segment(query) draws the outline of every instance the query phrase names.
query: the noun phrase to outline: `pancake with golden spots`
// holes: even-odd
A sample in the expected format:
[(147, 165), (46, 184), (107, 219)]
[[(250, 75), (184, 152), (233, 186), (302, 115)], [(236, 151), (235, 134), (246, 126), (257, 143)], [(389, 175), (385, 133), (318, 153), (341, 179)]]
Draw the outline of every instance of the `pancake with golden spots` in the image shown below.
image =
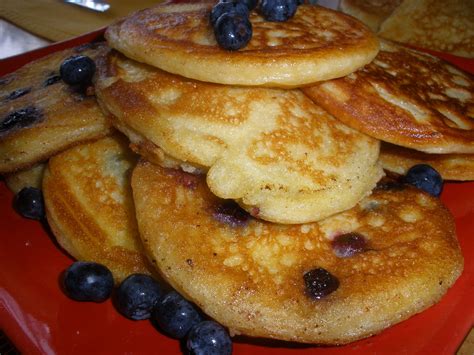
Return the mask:
[(386, 143), (381, 144), (380, 161), (384, 169), (398, 174), (405, 175), (412, 166), (419, 164), (427, 164), (436, 169), (445, 180), (469, 181), (474, 180), (474, 154), (430, 154)]
[(221, 198), (234, 199), (247, 210), (260, 218), (280, 223), (300, 223), (318, 220), (354, 206), (361, 198), (370, 193), (383, 172), (378, 163), (379, 142), (344, 125), (317, 106), (300, 91), (226, 86), (187, 79), (130, 60), (115, 52), (103, 59), (98, 60), (99, 70), (96, 83), (96, 92), (99, 101), (112, 115), (111, 122), (131, 139), (133, 148), (149, 160), (166, 167), (180, 167), (186, 171), (207, 172), (207, 182), (212, 192)]
[(474, 77), (439, 59), (428, 54), (403, 47), (387, 41), (382, 41), (380, 51), (374, 61), (360, 70), (343, 78), (329, 81), (304, 89), (305, 93), (329, 112), (348, 125), (369, 135), (393, 144), (430, 153), (474, 153)]
[(47, 164), (41, 163), (28, 169), (9, 174), (4, 175), (6, 185), (12, 192), (17, 193), (26, 187), (32, 187), (36, 188), (41, 189), (42, 185), (43, 174)]
[[(363, 200), (354, 208), (316, 223), (297, 225), (281, 225), (254, 219), (231, 202), (218, 199), (208, 190), (203, 177), (163, 168), (144, 161), (138, 164), (132, 175), (132, 187), (140, 233), (146, 252), (161, 274), (176, 290), (201, 307), (204, 312), (230, 329), (231, 333), (309, 343), (342, 344), (372, 335), (421, 311), (437, 302), (453, 284), (462, 271), (463, 260), (456, 237), (453, 217), (438, 199), (410, 186), (385, 185)], [(322, 278), (330, 288), (326, 288), (313, 278), (316, 272), (327, 276)]]
[(286, 22), (267, 22), (255, 11), (251, 11), (250, 18), (253, 29), (253, 35), (248, 45), (237, 51), (222, 50), (217, 44), (209, 18), (211, 7), (215, 2), (199, 3), (161, 4), (155, 7), (137, 12), (108, 27), (105, 35), (109, 44), (130, 58), (152, 65), (169, 72), (198, 80), (223, 84), (280, 87), (295, 87), (346, 75), (363, 66), (372, 60), (378, 51), (378, 40), (367, 27), (355, 19), (342, 13), (318, 6), (306, 5), (299, 6), (295, 15)]
[(403, 1), (381, 25), (378, 35), (384, 38), (420, 47), (453, 54), (474, 59), (474, 2), (471, 0), (417, 0), (415, 1)]
[(368, 26), (373, 31), (376, 33), (384, 20), (391, 15), (391, 14), (400, 4), (403, 0), (340, 0), (339, 7), (341, 11), (350, 15), (356, 18)]
[(150, 273), (147, 260), (143, 255), (139, 239), (130, 183), (131, 170), (136, 162), (136, 156), (127, 148), (128, 140), (118, 134), (95, 142), (74, 147), (50, 159), (43, 181), (43, 192), (48, 223), (59, 244), (71, 255), (78, 260), (100, 262), (112, 271), (115, 282), (119, 282), (132, 273)]
[(62, 81), (59, 72), (60, 66), (64, 59), (74, 55), (86, 55), (94, 59), (105, 48), (105, 44), (91, 44), (57, 52), (30, 63), (12, 73), (0, 78), (0, 174), (8, 173), (27, 169), (32, 166), (46, 160), (51, 156), (74, 145), (102, 137), (109, 133), (110, 128), (94, 97), (92, 87), (79, 89), (71, 87)]

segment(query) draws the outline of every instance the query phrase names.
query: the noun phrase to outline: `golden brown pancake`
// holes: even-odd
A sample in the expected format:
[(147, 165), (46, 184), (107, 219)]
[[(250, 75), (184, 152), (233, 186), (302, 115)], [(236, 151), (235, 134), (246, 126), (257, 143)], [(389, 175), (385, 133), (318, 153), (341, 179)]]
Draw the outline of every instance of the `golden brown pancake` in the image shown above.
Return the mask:
[(73, 55), (86, 55), (94, 59), (106, 47), (102, 44), (82, 46), (57, 52), (30, 63), (16, 71), (0, 79), (0, 174), (27, 169), (35, 164), (46, 160), (53, 155), (76, 144), (100, 138), (109, 133), (110, 129), (108, 124), (97, 103), (93, 93), (75, 89), (64, 83), (60, 78), (59, 69), (63, 60)]
[[(374, 334), (419, 312), (438, 301), (462, 272), (463, 260), (455, 234), (453, 217), (440, 201), (415, 188), (395, 186), (391, 189), (377, 190), (352, 209), (317, 223), (298, 225), (280, 225), (253, 219), (227, 201), (219, 200), (208, 190), (203, 177), (187, 174), (178, 170), (167, 170), (147, 162), (140, 162), (133, 171), (132, 186), (140, 234), (147, 253), (162, 275), (176, 290), (201, 307), (203, 311), (237, 334), (312, 343), (343, 344)], [(326, 294), (311, 291), (305, 285), (304, 274), (321, 267), (339, 280), (339, 286)]]
[(474, 58), (474, 1), (470, 0), (446, 0), (442, 1), (436, 0), (406, 0), (383, 22), (380, 28), (379, 35), (384, 38), (421, 47), (444, 52), (448, 52), (456, 55), (470, 58)]
[(405, 175), (412, 166), (419, 164), (428, 164), (437, 170), (445, 180), (454, 180), (463, 181), (474, 180), (474, 154), (430, 154), (385, 143), (381, 144), (380, 161), (384, 169), (398, 174)]
[(321, 7), (301, 4), (293, 18), (285, 22), (266, 22), (255, 10), (250, 15), (253, 31), (252, 39), (246, 47), (237, 51), (230, 51), (222, 49), (217, 45), (212, 27), (209, 22), (210, 9), (214, 2), (200, 3), (163, 4), (138, 12), (108, 27), (106, 37), (110, 45), (130, 58), (152, 65), (169, 72), (198, 80), (224, 84), (278, 87), (295, 87), (318, 81), (344, 76), (370, 62), (378, 52), (378, 40), (367, 27), (357, 20), (342, 13)]
[(59, 244), (77, 260), (98, 262), (108, 267), (112, 272), (117, 283), (132, 273), (150, 273), (146, 259), (143, 255), (139, 239), (130, 183), (131, 170), (136, 161), (136, 157), (127, 147), (128, 142), (124, 137), (117, 135), (74, 147), (50, 159), (43, 181), (43, 191), (48, 222)]
[(36, 188), (41, 189), (42, 185), (43, 174), (47, 164), (41, 163), (28, 169), (5, 175), (5, 181), (7, 186), (12, 192), (17, 193), (26, 187), (32, 187)]
[(359, 200), (370, 192), (382, 175), (382, 170), (378, 163), (379, 142), (344, 125), (325, 112), (298, 90), (282, 90), (263, 88), (234, 87), (195, 81), (178, 76), (132, 61), (115, 52), (103, 61), (98, 59), (99, 69), (96, 85), (96, 93), (101, 104), (112, 113), (111, 122), (131, 139), (134, 149), (154, 162), (167, 167), (180, 167), (187, 171), (207, 171), (207, 182), (212, 192), (220, 197), (237, 200), (244, 208), (260, 218), (280, 223), (299, 223), (318, 220), (354, 206)]
[(356, 18), (367, 25), (372, 31), (377, 32), (381, 24), (399, 5), (403, 0), (341, 0), (339, 4), (340, 10)]
[(304, 89), (305, 93), (317, 103), (346, 124), (371, 136), (390, 143), (430, 153), (474, 153), (474, 80), (473, 76), (458, 69), (442, 60), (427, 54), (403, 47), (384, 40), (381, 44), (381, 50), (373, 62), (362, 69), (344, 78), (329, 81)]

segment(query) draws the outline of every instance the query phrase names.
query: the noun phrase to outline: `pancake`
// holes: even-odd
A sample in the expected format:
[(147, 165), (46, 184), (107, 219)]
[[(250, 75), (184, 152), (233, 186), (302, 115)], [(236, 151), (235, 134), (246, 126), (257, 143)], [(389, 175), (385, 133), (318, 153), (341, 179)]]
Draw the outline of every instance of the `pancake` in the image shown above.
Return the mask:
[(383, 22), (380, 28), (379, 35), (384, 38), (416, 46), (449, 53), (470, 58), (474, 58), (474, 2), (471, 0), (447, 0), (443, 1), (435, 0), (418, 0), (414, 1), (403, 1), (401, 5)]
[(403, 47), (387, 41), (381, 41), (381, 50), (374, 61), (360, 70), (346, 77), (315, 85), (303, 90), (307, 95), (333, 115), (348, 125), (378, 139), (401, 146), (431, 153), (474, 153), (474, 77), (439, 59), (427, 54)]
[(59, 69), (63, 60), (73, 55), (81, 54), (94, 58), (105, 48), (103, 44), (82, 46), (54, 53), (24, 66), (18, 70), (0, 79), (0, 174), (24, 170), (71, 146), (102, 137), (109, 133), (109, 125), (101, 111), (92, 92), (75, 89), (64, 83), (60, 78)]
[(108, 267), (113, 274), (115, 282), (118, 283), (132, 273), (141, 273), (150, 274), (146, 258), (143, 255), (139, 239), (130, 183), (131, 169), (136, 162), (136, 157), (128, 148), (126, 138), (117, 135), (99, 140), (95, 142), (77, 146), (50, 159), (43, 179), (43, 191), (48, 223), (58, 242), (68, 253), (78, 260), (98, 262)]
[(474, 180), (474, 154), (430, 154), (385, 143), (381, 144), (380, 161), (384, 169), (398, 174), (405, 175), (410, 168), (417, 164), (428, 164), (437, 170), (441, 175), (444, 180), (450, 180), (465, 181)]
[(403, 0), (341, 0), (339, 4), (340, 10), (356, 18), (367, 25), (372, 31), (377, 32), (381, 24), (400, 4)]
[(252, 38), (247, 46), (238, 51), (228, 51), (220, 48), (216, 43), (212, 27), (209, 22), (210, 9), (214, 2), (200, 3), (162, 4), (152, 8), (140, 11), (108, 27), (105, 35), (110, 45), (130, 58), (152, 65), (169, 72), (198, 80), (223, 84), (280, 87), (295, 87), (318, 81), (344, 76), (361, 67), (372, 60), (378, 51), (378, 40), (366, 26), (351, 17), (336, 11), (312, 5), (300, 5), (294, 17), (285, 22), (267, 22), (254, 10), (250, 15), (253, 31)]
[(7, 186), (13, 193), (17, 193), (26, 187), (32, 187), (40, 189), (42, 188), (42, 184), (43, 174), (47, 164), (40, 163), (28, 169), (5, 175), (5, 181)]
[(382, 169), (378, 164), (379, 142), (345, 126), (316, 105), (298, 90), (234, 87), (194, 81), (134, 62), (116, 52), (98, 61), (99, 69), (96, 85), (98, 100), (112, 115), (111, 122), (129, 137), (135, 150), (153, 162), (166, 167), (180, 168), (192, 172), (207, 172), (207, 182), (212, 192), (222, 198), (237, 200), (244, 208), (260, 218), (280, 223), (299, 223), (318, 220), (354, 206), (359, 200), (370, 192), (382, 175)]
[[(218, 199), (208, 190), (203, 177), (162, 168), (147, 162), (139, 162), (132, 175), (132, 187), (140, 234), (147, 253), (163, 277), (179, 292), (202, 308), (204, 312), (229, 328), (232, 333), (310, 343), (343, 344), (374, 334), (423, 310), (438, 301), (459, 276), (463, 267), (463, 260), (455, 234), (453, 217), (440, 201), (410, 186), (379, 189), (352, 209), (317, 223), (298, 225), (279, 225), (254, 219), (226, 201)], [(339, 287), (324, 297), (313, 298), (305, 286), (304, 274), (321, 267), (339, 280)], [(343, 248), (343, 234), (358, 233), (351, 248)]]

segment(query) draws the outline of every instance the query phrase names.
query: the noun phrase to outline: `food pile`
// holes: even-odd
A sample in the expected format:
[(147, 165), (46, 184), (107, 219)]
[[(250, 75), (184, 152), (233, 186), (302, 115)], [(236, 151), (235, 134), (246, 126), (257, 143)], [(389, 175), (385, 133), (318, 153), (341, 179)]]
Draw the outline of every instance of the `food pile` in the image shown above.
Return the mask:
[(444, 180), (473, 180), (474, 131), (473, 124), (473, 77), (435, 57), (377, 38), (364, 24), (343, 13), (295, 1), (261, 0), (163, 4), (137, 12), (111, 25), (105, 33), (106, 42), (90, 44), (50, 54), (0, 79), (0, 172), (16, 195), (14, 207), (27, 218), (46, 219), (58, 243), (78, 261), (64, 272), (63, 283), (66, 295), (78, 301), (102, 302), (112, 297), (119, 313), (134, 320), (150, 319), (165, 334), (185, 341), (191, 354), (231, 354), (231, 335), (242, 335), (317, 344), (342, 345), (375, 334), (437, 303), (462, 272), (463, 262), (452, 216), (439, 199)]

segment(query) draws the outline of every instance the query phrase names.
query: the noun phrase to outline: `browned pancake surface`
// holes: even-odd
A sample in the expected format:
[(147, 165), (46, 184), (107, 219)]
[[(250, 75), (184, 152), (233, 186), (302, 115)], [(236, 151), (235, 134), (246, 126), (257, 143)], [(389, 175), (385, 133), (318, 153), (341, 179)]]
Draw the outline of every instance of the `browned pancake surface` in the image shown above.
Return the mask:
[(84, 261), (92, 261), (102, 263), (111, 270), (117, 283), (132, 273), (150, 273), (139, 239), (130, 183), (131, 170), (136, 161), (136, 157), (127, 147), (128, 143), (127, 139), (117, 134), (94, 142), (74, 147), (50, 159), (43, 180), (43, 190), (48, 222), (59, 244), (76, 259)]
[(474, 154), (430, 154), (386, 143), (381, 144), (380, 161), (384, 169), (393, 172), (404, 175), (413, 166), (417, 164), (428, 164), (437, 170), (445, 180), (452, 180), (463, 181), (474, 180)]
[[(30, 63), (16, 71), (0, 79), (0, 122), (3, 126), (0, 130), (0, 173), (6, 173), (26, 169), (75, 144), (102, 137), (109, 132), (109, 126), (97, 103), (93, 92), (74, 89), (60, 79), (59, 68), (63, 60), (73, 55), (85, 55), (95, 58), (105, 47), (101, 45), (87, 45), (58, 52)], [(22, 122), (7, 129), (5, 123), (16, 119)]]
[(203, 3), (163, 4), (138, 12), (114, 24), (107, 29), (106, 38), (111, 46), (133, 59), (153, 65), (166, 71), (199, 80), (224, 84), (259, 85), (282, 87), (292, 87), (345, 75), (368, 63), (378, 52), (378, 41), (368, 28), (353, 18), (332, 10), (310, 5), (301, 5), (293, 18), (285, 22), (267, 22), (254, 10), (250, 17), (253, 29), (252, 39), (246, 47), (237, 51), (228, 51), (220, 48), (216, 42), (212, 27), (209, 22), (209, 15), (212, 3)]
[(111, 113), (111, 122), (129, 137), (134, 147), (150, 161), (166, 167), (179, 167), (186, 171), (206, 171), (208, 185), (213, 193), (222, 198), (233, 199), (259, 218), (279, 223), (300, 223), (316, 221), (352, 207), (371, 191), (383, 173), (378, 161), (380, 142), (346, 126), (315, 104), (299, 90), (287, 90), (264, 88), (227, 86), (188, 79), (133, 61), (114, 51), (105, 61), (99, 60), (99, 72), (96, 83), (96, 91), (99, 102)]
[(344, 78), (332, 80), (304, 89), (305, 93), (328, 111), (348, 125), (378, 139), (402, 146), (430, 153), (474, 153), (474, 80), (472, 76), (435, 57), (397, 45), (383, 40), (380, 52), (373, 62), (362, 69)]
[[(132, 176), (132, 186), (140, 233), (148, 254), (166, 280), (181, 293), (197, 304), (208, 314), (235, 332), (248, 335), (314, 343), (341, 344), (371, 335), (420, 311), (438, 301), (461, 273), (463, 261), (455, 235), (453, 218), (437, 199), (411, 187), (376, 191), (354, 208), (318, 223), (298, 225), (279, 225), (248, 218), (226, 202), (218, 199), (209, 192), (203, 178), (172, 170), (166, 170), (143, 161), (135, 169)], [(323, 268), (339, 279), (339, 288), (322, 299), (311, 298), (306, 291), (303, 275), (314, 268)], [(345, 258), (337, 257), (331, 242), (338, 236), (352, 232), (359, 233), (366, 242), (364, 251)]]
[(341, 0), (339, 4), (341, 11), (342, 11), (358, 19), (370, 27), (376, 33), (382, 23), (400, 4), (403, 0)]
[(392, 40), (438, 51), (451, 53), (456, 55), (470, 58), (474, 58), (474, 1), (470, 0), (408, 0), (402, 2), (398, 8), (383, 22), (380, 28), (379, 36)]

